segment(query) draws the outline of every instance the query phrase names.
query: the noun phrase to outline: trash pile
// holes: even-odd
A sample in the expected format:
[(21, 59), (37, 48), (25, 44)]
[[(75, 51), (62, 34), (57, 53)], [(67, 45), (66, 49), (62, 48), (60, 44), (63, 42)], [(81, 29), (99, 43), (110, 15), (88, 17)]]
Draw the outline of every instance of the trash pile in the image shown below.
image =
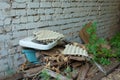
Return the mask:
[[(45, 51), (41, 51), (36, 53), (38, 58), (40, 62), (40, 64), (34, 64), (26, 63), (22, 65), (21, 64), (20, 71), (22, 71), (24, 74), (24, 79), (27, 80), (87, 80), (91, 79), (94, 75), (95, 73), (99, 71), (97, 67), (95, 65), (91, 64), (89, 58), (88, 59), (88, 54), (85, 54), (86, 52), (84, 54), (80, 53), (82, 54), (71, 55), (73, 54), (68, 55), (70, 54), (65, 54), (65, 56), (63, 52), (69, 52), (64, 50), (66, 50), (66, 47), (65, 49), (62, 43), (60, 47), (60, 45), (53, 48), (53, 49)], [(80, 48), (80, 50), (84, 48), (84, 45), (81, 46), (81, 44), (75, 43), (71, 43), (70, 45), (72, 46), (70, 51), (73, 51), (74, 49), (74, 52), (78, 50), (76, 49), (75, 51), (74, 48), (76, 46)], [(68, 45), (67, 45), (65, 46), (70, 46)], [(83, 51), (84, 53), (84, 50)]]

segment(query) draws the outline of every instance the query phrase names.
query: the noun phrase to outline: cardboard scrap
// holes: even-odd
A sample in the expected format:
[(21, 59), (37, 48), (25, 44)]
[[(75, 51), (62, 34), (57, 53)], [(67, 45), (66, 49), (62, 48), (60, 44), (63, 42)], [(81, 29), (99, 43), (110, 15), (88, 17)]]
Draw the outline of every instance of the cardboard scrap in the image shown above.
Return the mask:
[(85, 44), (89, 43), (89, 35), (86, 31), (88, 27), (89, 28), (92, 24), (92, 22), (88, 22), (90, 23), (86, 24), (86, 26), (81, 29), (79, 33), (80, 37), (84, 42)]

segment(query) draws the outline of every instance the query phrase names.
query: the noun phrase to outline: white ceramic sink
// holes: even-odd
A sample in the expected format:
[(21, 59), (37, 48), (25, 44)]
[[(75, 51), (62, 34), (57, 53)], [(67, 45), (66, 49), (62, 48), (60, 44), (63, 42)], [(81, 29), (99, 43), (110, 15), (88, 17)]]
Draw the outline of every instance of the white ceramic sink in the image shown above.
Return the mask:
[(58, 41), (57, 40), (49, 43), (47, 44), (42, 44), (35, 40), (34, 41), (34, 37), (32, 36), (30, 37), (28, 37), (23, 39), (19, 41), (19, 45), (23, 47), (31, 48), (41, 50), (48, 50), (52, 48), (57, 45)]

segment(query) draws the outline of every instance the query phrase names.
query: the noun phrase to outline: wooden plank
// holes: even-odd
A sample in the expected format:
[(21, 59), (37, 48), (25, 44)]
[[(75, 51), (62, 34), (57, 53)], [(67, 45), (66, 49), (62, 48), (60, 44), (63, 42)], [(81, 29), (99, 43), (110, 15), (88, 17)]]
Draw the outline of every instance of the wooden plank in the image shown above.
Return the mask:
[(60, 80), (72, 80), (74, 79), (70, 79), (60, 74), (55, 72), (48, 69), (45, 69), (49, 76), (50, 74), (51, 77), (58, 78), (58, 76)]
[(76, 68), (81, 66), (82, 65), (81, 62), (74, 62), (71, 64), (73, 68)]
[(89, 64), (87, 62), (86, 64), (82, 66), (80, 70), (78, 75), (77, 80), (85, 80), (85, 78), (89, 69)]
[(69, 59), (80, 61), (85, 61), (86, 60), (85, 57), (75, 56), (70, 56)]

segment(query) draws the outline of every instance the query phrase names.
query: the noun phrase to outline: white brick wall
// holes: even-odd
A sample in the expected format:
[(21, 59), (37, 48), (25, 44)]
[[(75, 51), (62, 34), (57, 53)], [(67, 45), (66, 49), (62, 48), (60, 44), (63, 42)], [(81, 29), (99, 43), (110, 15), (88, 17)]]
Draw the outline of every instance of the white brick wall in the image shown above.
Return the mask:
[[(118, 0), (11, 0), (0, 0), (0, 76), (4, 76), (8, 75), (9, 72), (8, 68), (14, 71), (23, 62), (24, 62), (20, 53), (21, 49), (19, 45), (18, 44), (19, 40), (25, 37), (33, 35), (32, 32), (36, 30), (43, 29), (48, 29), (57, 31), (63, 33), (66, 37), (67, 40), (81, 42), (81, 40), (79, 37), (79, 31), (85, 23), (89, 22), (90, 21), (94, 21), (98, 22), (98, 28), (97, 34), (101, 37), (108, 37), (112, 35), (116, 32), (117, 32), (120, 19), (120, 5), (120, 1)], [(113, 32), (108, 32), (111, 31)]]

